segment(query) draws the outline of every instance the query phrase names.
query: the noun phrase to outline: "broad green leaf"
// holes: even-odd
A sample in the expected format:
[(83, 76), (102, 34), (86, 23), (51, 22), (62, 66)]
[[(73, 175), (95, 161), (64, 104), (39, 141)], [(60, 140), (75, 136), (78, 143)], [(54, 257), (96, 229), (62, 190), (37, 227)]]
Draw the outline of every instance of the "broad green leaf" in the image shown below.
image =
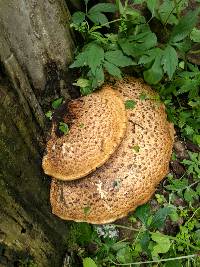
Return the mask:
[(188, 14), (182, 17), (179, 22), (173, 29), (171, 33), (170, 42), (170, 43), (174, 43), (178, 42), (182, 40), (187, 36), (188, 36), (196, 24), (198, 19), (199, 9), (195, 10), (197, 11), (192, 11), (188, 12)]
[(144, 55), (141, 56), (139, 60), (138, 64), (142, 64), (145, 65), (153, 62), (154, 59), (155, 61), (156, 56), (160, 53), (160, 49), (158, 48), (154, 48), (150, 50), (145, 52)]
[(132, 262), (132, 255), (130, 247), (127, 246), (123, 248), (118, 251), (116, 256), (118, 261), (121, 263), (127, 263)]
[(97, 68), (95, 74), (92, 79), (92, 88), (94, 89), (100, 86), (104, 83), (104, 72), (102, 66), (101, 66)]
[(53, 101), (52, 103), (52, 107), (55, 109), (59, 107), (62, 103), (63, 102), (63, 98), (61, 98), (63, 97), (59, 98)]
[(146, 231), (143, 233), (142, 234), (140, 238), (140, 244), (143, 250), (147, 252), (148, 250), (148, 248), (150, 240), (150, 235), (148, 231)]
[(102, 64), (104, 57), (104, 52), (103, 48), (95, 43), (91, 43), (87, 46), (86, 51), (87, 49), (87, 59), (88, 65), (91, 70), (91, 72), (95, 75), (97, 68), (98, 67)]
[(122, 78), (120, 69), (118, 67), (111, 63), (107, 61), (104, 62), (104, 67), (108, 72), (109, 74), (120, 79)]
[(96, 263), (95, 263), (93, 259), (92, 261), (92, 259), (88, 257), (89, 258), (84, 258), (83, 261), (83, 267), (97, 267)]
[(88, 95), (92, 93), (92, 91), (93, 91), (91, 86), (86, 86), (88, 87), (81, 87), (80, 89), (81, 95)]
[(63, 122), (59, 122), (59, 130), (65, 134), (68, 134), (69, 132), (69, 128), (67, 124)]
[(198, 199), (198, 195), (193, 189), (188, 187), (185, 191), (184, 194), (184, 199), (188, 202), (193, 203), (195, 199), (197, 200)]
[(87, 53), (83, 52), (80, 53), (76, 56), (75, 61), (68, 67), (71, 68), (77, 68), (81, 67), (86, 66), (88, 65), (87, 58)]
[(90, 86), (91, 83), (90, 80), (82, 78), (79, 78), (76, 83), (74, 83), (72, 84), (80, 87), (85, 87)]
[[(103, 13), (97, 12), (95, 13), (90, 13), (87, 15), (92, 22), (97, 25), (100, 25), (98, 24), (102, 25), (108, 23), (108, 19), (107, 18)], [(110, 26), (108, 25), (107, 25), (108, 27)]]
[(134, 215), (139, 218), (140, 221), (145, 225), (147, 225), (148, 219), (150, 215), (150, 208), (149, 204), (145, 204), (143, 205), (138, 207), (135, 212)]
[[(169, 0), (165, 0), (164, 2), (163, 0), (162, 6), (161, 4), (158, 10), (158, 13), (163, 24), (164, 23), (172, 24), (177, 24), (178, 20), (177, 19), (174, 15), (173, 13), (177, 10), (174, 7), (174, 1)], [(174, 10), (174, 12), (171, 11)]]
[(79, 26), (85, 19), (85, 13), (84, 13), (80, 11), (76, 12), (72, 15), (72, 22), (77, 25)]
[(159, 1), (157, 0), (148, 0), (146, 1), (148, 9), (151, 11), (152, 15), (152, 17), (154, 17), (157, 9), (158, 9), (159, 5)]
[(194, 42), (200, 43), (200, 30), (196, 28), (193, 28), (193, 29), (190, 35), (190, 39)]
[(178, 57), (176, 51), (172, 46), (168, 45), (165, 49), (163, 53), (162, 61), (161, 62), (163, 66), (164, 72), (168, 74), (170, 80), (172, 77), (177, 67), (178, 63)]
[(121, 50), (116, 50), (114, 51), (109, 51), (105, 53), (105, 59), (109, 62), (119, 67), (124, 67), (128, 66), (133, 65), (133, 60), (131, 58), (124, 55)]
[(161, 49), (160, 51), (157, 55), (153, 64), (150, 69), (147, 70), (143, 72), (144, 78), (147, 83), (152, 84), (156, 84), (162, 79), (163, 75), (163, 70), (161, 65), (162, 51)]
[(167, 217), (171, 212), (171, 207), (162, 207), (164, 208), (160, 208), (154, 215), (151, 223), (151, 227), (155, 228), (159, 228), (163, 227), (165, 221)]
[(87, 12), (91, 14), (94, 13), (110, 12), (113, 13), (117, 11), (117, 8), (115, 4), (109, 3), (100, 3), (90, 8), (91, 9)]
[(133, 100), (126, 100), (125, 103), (125, 108), (128, 109), (134, 109), (136, 105), (136, 102)]
[(165, 253), (169, 251), (171, 244), (169, 237), (158, 232), (154, 233), (152, 233), (151, 236), (152, 240), (156, 242), (157, 244), (153, 247), (152, 256), (154, 258), (158, 258), (158, 254), (161, 253)]

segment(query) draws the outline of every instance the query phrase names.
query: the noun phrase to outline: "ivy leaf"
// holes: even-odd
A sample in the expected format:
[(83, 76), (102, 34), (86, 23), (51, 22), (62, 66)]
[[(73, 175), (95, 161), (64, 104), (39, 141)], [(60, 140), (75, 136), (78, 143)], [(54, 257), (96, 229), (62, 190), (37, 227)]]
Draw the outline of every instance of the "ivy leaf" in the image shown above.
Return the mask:
[(170, 43), (174, 43), (178, 42), (182, 40), (187, 36), (189, 35), (189, 34), (192, 30), (196, 24), (198, 19), (199, 8), (195, 11), (189, 11), (187, 15), (182, 17), (179, 22), (173, 29), (171, 33), (171, 36), (169, 41)]
[(163, 227), (165, 221), (167, 217), (171, 212), (171, 207), (162, 207), (164, 208), (160, 208), (154, 215), (150, 226), (154, 228), (159, 228)]
[(162, 79), (163, 75), (163, 70), (161, 64), (162, 55), (162, 51), (163, 50), (159, 49), (159, 53), (157, 55), (153, 64), (150, 69), (147, 70), (143, 72), (144, 77), (145, 81), (149, 83), (150, 84), (156, 84)]
[(104, 12), (108, 12), (115, 13), (117, 10), (117, 8), (115, 4), (109, 3), (100, 3), (90, 8), (91, 9), (87, 12), (91, 14), (92, 13)]
[(147, 225), (148, 219), (150, 216), (150, 208), (149, 204), (145, 204), (143, 205), (138, 207), (136, 210), (134, 215), (139, 218), (140, 221), (145, 225)]
[(52, 107), (55, 109), (59, 107), (62, 103), (63, 102), (63, 98), (61, 98), (63, 97), (59, 98), (53, 101), (52, 103)]
[(78, 26), (85, 20), (85, 13), (84, 13), (80, 11), (76, 12), (72, 15), (72, 22)]
[(95, 263), (93, 259), (92, 261), (92, 259), (88, 257), (89, 258), (84, 258), (83, 261), (83, 267), (97, 267), (96, 263)]
[(160, 253), (164, 253), (168, 252), (171, 245), (171, 243), (169, 237), (158, 232), (154, 233), (152, 233), (151, 236), (152, 240), (156, 242), (156, 244), (153, 248), (152, 253), (153, 260), (155, 258), (158, 258), (158, 254)]
[(178, 63), (178, 57), (176, 51), (172, 46), (168, 45), (165, 49), (163, 53), (162, 61), (161, 62), (163, 66), (164, 72), (168, 73), (169, 79), (171, 79), (177, 67)]
[(122, 78), (121, 73), (121, 71), (118, 67), (111, 63), (107, 61), (104, 62), (104, 67), (108, 72), (109, 74), (120, 79)]
[(109, 51), (105, 53), (105, 59), (109, 62), (119, 67), (125, 67), (131, 65), (133, 65), (133, 62), (131, 58), (124, 55), (121, 50), (116, 50), (114, 51)]

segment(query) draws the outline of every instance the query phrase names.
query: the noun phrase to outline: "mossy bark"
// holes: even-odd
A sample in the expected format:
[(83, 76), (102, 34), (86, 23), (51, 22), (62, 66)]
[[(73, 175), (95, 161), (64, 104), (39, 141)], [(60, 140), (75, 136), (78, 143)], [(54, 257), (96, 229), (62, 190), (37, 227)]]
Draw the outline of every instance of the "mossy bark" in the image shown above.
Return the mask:
[(67, 248), (68, 224), (62, 221), (52, 214), (49, 202), (50, 179), (44, 174), (41, 168), (41, 158), (43, 150), (45, 126), (45, 112), (51, 99), (61, 94), (66, 98), (69, 98), (67, 67), (72, 59), (74, 45), (72, 35), (69, 26), (69, 13), (64, 0), (9, 0), (0, 2), (0, 66), (3, 71), (3, 76), (0, 72), (0, 266), (30, 266), (24, 264), (31, 260), (38, 266), (45, 267), (61, 267)]

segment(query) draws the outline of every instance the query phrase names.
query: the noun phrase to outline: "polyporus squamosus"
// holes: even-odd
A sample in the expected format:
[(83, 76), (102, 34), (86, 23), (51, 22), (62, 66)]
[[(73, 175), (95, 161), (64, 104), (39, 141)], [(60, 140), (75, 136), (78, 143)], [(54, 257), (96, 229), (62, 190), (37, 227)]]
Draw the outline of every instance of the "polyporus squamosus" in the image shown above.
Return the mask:
[[(127, 78), (122, 81), (116, 83), (114, 87), (121, 95), (124, 102), (128, 100), (134, 100), (136, 104), (135, 108), (127, 110), (128, 123), (125, 137), (116, 151), (104, 165), (91, 174), (79, 180), (64, 182), (52, 179), (50, 198), (53, 213), (63, 219), (80, 222), (84, 221), (89, 223), (98, 224), (110, 223), (126, 215), (140, 205), (148, 201), (154, 192), (155, 188), (167, 173), (173, 144), (173, 127), (167, 120), (164, 105), (155, 100), (157, 95), (141, 80), (131, 78)], [(103, 90), (111, 87), (107, 84)]]
[(111, 88), (105, 86), (105, 88), (90, 95), (74, 100), (70, 101), (67, 108), (69, 112), (65, 114), (64, 120), (70, 127), (69, 133), (60, 137), (57, 136), (56, 131), (56, 125), (54, 121), (51, 134), (51, 137), (47, 144), (47, 153), (43, 158), (42, 165), (45, 173), (58, 179), (65, 180), (71, 180), (78, 179), (90, 173), (105, 163), (116, 149), (122, 140), (125, 134), (127, 125), (127, 119), (125, 107), (119, 93)]

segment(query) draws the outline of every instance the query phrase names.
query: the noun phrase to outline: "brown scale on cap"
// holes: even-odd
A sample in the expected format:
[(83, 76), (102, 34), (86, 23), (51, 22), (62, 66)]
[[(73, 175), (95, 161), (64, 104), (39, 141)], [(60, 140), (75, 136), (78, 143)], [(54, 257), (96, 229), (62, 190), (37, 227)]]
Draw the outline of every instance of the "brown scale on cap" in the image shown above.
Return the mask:
[[(148, 201), (154, 192), (157, 185), (167, 173), (172, 149), (174, 132), (173, 127), (167, 120), (164, 105), (155, 100), (151, 100), (157, 95), (142, 80), (131, 78), (127, 78), (122, 81), (116, 83), (115, 87), (120, 93), (124, 102), (131, 99), (136, 102), (136, 108), (127, 110), (128, 124), (126, 134), (123, 141), (116, 151), (104, 165), (96, 171), (80, 180), (65, 182), (52, 180), (50, 199), (51, 198), (52, 212), (63, 219), (80, 222), (84, 221), (89, 223), (98, 224), (102, 224), (112, 222), (126, 215), (138, 206), (143, 204)], [(146, 94), (147, 100), (141, 100), (141, 94)]]
[(79, 99), (70, 101), (66, 109), (66, 114), (63, 113), (62, 120), (69, 125), (69, 133), (65, 135), (58, 135), (56, 120), (54, 120), (50, 139), (47, 144), (47, 153), (43, 158), (42, 165), (45, 173), (58, 179), (65, 180), (72, 180), (80, 178), (92, 172), (106, 162), (116, 149), (124, 137), (127, 125), (127, 116), (123, 101), (121, 98), (119, 93), (109, 87), (105, 87), (104, 89), (96, 92), (88, 96), (82, 97)]

